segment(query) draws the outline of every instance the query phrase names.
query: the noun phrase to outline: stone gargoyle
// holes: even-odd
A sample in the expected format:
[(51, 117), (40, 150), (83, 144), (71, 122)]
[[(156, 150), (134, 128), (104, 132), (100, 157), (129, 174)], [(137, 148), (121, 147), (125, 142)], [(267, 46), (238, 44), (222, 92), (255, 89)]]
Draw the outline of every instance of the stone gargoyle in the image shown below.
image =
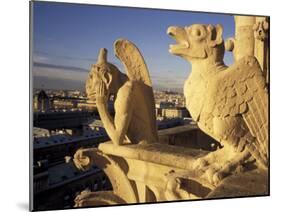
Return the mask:
[[(130, 143), (133, 144), (145, 144), (157, 142), (158, 138), (156, 122), (155, 106), (151, 80), (144, 60), (140, 52), (134, 44), (127, 40), (123, 39), (118, 39), (114, 45), (115, 55), (121, 60), (125, 67), (127, 75), (123, 73), (114, 65), (107, 61), (107, 50), (103, 48), (100, 50), (98, 60), (96, 64), (92, 65), (86, 84), (86, 92), (89, 99), (95, 101), (101, 119), (105, 129), (113, 144), (117, 146)], [(125, 200), (132, 203), (136, 202), (130, 186), (130, 183), (125, 174), (113, 159), (103, 154), (95, 148), (81, 148), (75, 153), (73, 161), (77, 168), (84, 171), (90, 169), (95, 162), (109, 177), (113, 187), (114, 192), (97, 192), (83, 191), (75, 198), (75, 207), (81, 207), (106, 204), (124, 204)], [(114, 98), (114, 104), (115, 116), (111, 117), (107, 107), (108, 100), (112, 95)]]
[(208, 179), (211, 183), (216, 185), (225, 177), (245, 169), (246, 164), (252, 163), (260, 170), (267, 170), (268, 164), (268, 93), (265, 81), (259, 64), (256, 58), (252, 56), (246, 56), (239, 60), (229, 67), (224, 64), (223, 60), (225, 48), (222, 35), (223, 29), (220, 25), (215, 26), (211, 25), (194, 24), (188, 27), (181, 27), (173, 26), (169, 27), (167, 33), (176, 40), (176, 44), (170, 46), (169, 52), (173, 54), (181, 57), (190, 62), (192, 66), (192, 71), (184, 85), (184, 93), (186, 100), (186, 106), (191, 114), (192, 118), (197, 122), (200, 129), (221, 143), (223, 147), (209, 154), (195, 163), (194, 167), (201, 171), (202, 175)]
[[(99, 58), (96, 64), (92, 66), (86, 84), (86, 92), (89, 99), (95, 100), (100, 117), (104, 125), (105, 129), (113, 143), (117, 145), (121, 145), (124, 143), (152, 143), (157, 141), (158, 137), (156, 123), (155, 106), (152, 85), (147, 67), (141, 54), (137, 47), (129, 41), (124, 39), (118, 39), (114, 45), (115, 55), (124, 64), (127, 75), (118, 70), (118, 68), (112, 64), (107, 62), (107, 49), (100, 49)], [(107, 109), (108, 98), (113, 94), (115, 99), (114, 101), (115, 117), (111, 117)]]

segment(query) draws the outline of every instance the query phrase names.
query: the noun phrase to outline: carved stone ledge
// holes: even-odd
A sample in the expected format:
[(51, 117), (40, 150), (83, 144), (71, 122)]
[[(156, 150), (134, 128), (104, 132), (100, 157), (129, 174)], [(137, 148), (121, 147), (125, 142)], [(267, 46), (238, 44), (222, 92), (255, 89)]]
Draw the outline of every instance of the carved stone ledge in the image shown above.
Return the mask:
[(117, 156), (125, 158), (132, 159), (154, 163), (162, 165), (169, 166), (190, 171), (190, 173), (194, 171), (192, 167), (195, 160), (208, 154), (209, 152), (207, 151), (194, 149), (180, 148), (174, 146), (168, 145), (164, 145), (159, 143), (147, 144), (140, 144), (134, 145), (130, 144), (119, 146), (113, 145), (112, 141), (99, 144), (101, 145), (97, 148), (105, 154)]
[(206, 151), (188, 148), (180, 148), (168, 145), (158, 143), (148, 144), (139, 144), (135, 145), (131, 144), (119, 146), (114, 145), (112, 142), (107, 142), (99, 145), (99, 150), (104, 154), (115, 159), (115, 161), (121, 161), (120, 167), (124, 167), (124, 173), (126, 173), (129, 180), (135, 183), (136, 187), (136, 196), (138, 196), (139, 202), (148, 202), (163, 201), (204, 198), (214, 187), (205, 179), (200, 177), (200, 173), (194, 170), (193, 166), (195, 161), (209, 153)]
[(221, 183), (216, 186), (212, 185), (202, 177), (198, 171), (192, 167), (197, 160), (205, 156), (210, 152), (195, 149), (185, 148), (178, 148), (173, 146), (156, 143), (152, 144), (145, 144), (116, 146), (111, 142), (107, 142), (99, 145), (99, 150), (104, 154), (115, 159), (122, 168), (131, 182), (136, 185), (136, 195), (138, 198), (138, 202), (146, 202), (165, 201), (198, 199), (242, 196), (257, 195), (266, 195), (268, 190), (267, 179), (267, 171), (262, 171), (253, 167), (244, 172), (235, 174), (225, 178)]

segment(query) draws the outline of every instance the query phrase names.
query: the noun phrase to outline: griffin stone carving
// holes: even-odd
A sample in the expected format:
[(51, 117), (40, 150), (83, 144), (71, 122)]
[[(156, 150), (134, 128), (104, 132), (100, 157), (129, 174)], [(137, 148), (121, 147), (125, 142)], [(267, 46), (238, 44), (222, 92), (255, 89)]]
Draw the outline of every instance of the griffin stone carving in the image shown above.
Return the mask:
[(268, 93), (265, 81), (259, 64), (255, 57), (249, 56), (244, 57), (228, 67), (224, 64), (223, 59), (225, 49), (222, 34), (223, 30), (221, 26), (195, 24), (184, 28), (173, 26), (169, 27), (167, 33), (176, 40), (177, 44), (170, 46), (169, 52), (188, 60), (192, 66), (192, 71), (185, 83), (184, 88), (184, 93), (186, 100), (186, 106), (190, 112), (193, 119), (197, 122), (200, 129), (221, 143), (223, 147), (209, 154), (203, 159), (196, 162), (195, 167), (202, 171), (202, 176), (205, 176), (213, 184), (217, 184), (225, 177), (231, 174), (245, 169), (247, 164), (251, 163), (261, 169), (267, 169), (268, 165)]

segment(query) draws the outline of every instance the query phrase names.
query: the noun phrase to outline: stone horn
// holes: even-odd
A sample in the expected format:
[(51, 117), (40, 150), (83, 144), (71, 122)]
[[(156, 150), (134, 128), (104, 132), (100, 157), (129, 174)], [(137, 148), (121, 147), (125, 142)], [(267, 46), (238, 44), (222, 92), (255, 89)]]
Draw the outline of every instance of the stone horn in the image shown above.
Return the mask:
[(97, 64), (100, 64), (107, 63), (107, 49), (103, 48), (101, 48), (99, 52), (98, 61), (97, 59)]

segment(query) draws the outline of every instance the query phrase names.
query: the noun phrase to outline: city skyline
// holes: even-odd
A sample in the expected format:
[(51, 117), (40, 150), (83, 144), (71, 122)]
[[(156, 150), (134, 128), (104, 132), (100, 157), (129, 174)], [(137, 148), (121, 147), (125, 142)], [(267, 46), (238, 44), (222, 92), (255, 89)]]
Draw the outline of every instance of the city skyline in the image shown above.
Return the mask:
[[(167, 28), (172, 25), (187, 26), (195, 23), (216, 24), (220, 23), (224, 28), (224, 39), (233, 36), (234, 32), (234, 20), (232, 15), (194, 12), (131, 8), (75, 4), (40, 2), (35, 2), (33, 8), (33, 26), (34, 30), (33, 45), (33, 84), (35, 88), (58, 89), (73, 89), (84, 90), (84, 86), (90, 65), (95, 63), (99, 49), (103, 47), (108, 49), (108, 58), (110, 62), (116, 65), (123, 72), (123, 64), (114, 56), (113, 49), (114, 41), (120, 38), (125, 38), (130, 40), (136, 44), (142, 53), (148, 66), (152, 80), (154, 89), (171, 90), (182, 91), (184, 81), (190, 72), (191, 68), (189, 63), (179, 58), (172, 55), (168, 52), (169, 45), (175, 43), (166, 33)], [(228, 65), (232, 63), (232, 57), (231, 53), (225, 53), (225, 63)]]

